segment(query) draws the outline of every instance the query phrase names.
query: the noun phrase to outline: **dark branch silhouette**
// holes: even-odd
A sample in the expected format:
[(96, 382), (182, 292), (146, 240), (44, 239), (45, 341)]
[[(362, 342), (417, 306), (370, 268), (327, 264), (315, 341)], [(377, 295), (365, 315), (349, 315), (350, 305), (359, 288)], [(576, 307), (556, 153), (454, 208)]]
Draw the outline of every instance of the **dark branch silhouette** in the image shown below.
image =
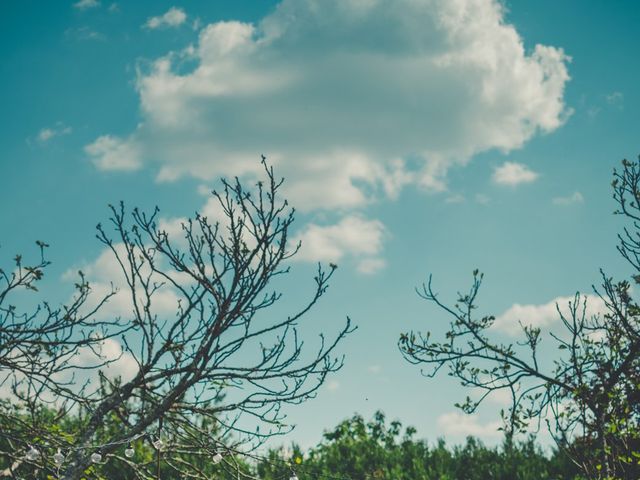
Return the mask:
[[(274, 289), (276, 279), (290, 272), (286, 262), (300, 249), (288, 239), (295, 212), (278, 196), (283, 180), (277, 180), (263, 157), (265, 179), (248, 189), (239, 180), (223, 181), (221, 192), (213, 192), (218, 204), (218, 222), (198, 214), (182, 224), (182, 238), (172, 238), (159, 227), (159, 209), (147, 214), (135, 208), (129, 216), (123, 204), (112, 206), (109, 226), (97, 226), (97, 238), (110, 250), (120, 270), (131, 310), (102, 334), (107, 338), (116, 332), (125, 356), (137, 366), (130, 379), (115, 379), (101, 372), (99, 388), (68, 391), (66, 409), (80, 409), (82, 421), (71, 434), (72, 439), (49, 439), (49, 450), (60, 448), (66, 455), (59, 473), (71, 480), (86, 476), (98, 444), (101, 459), (120, 461), (138, 478), (151, 476), (157, 465), (131, 462), (121, 453), (130, 441), (141, 439), (155, 443), (163, 464), (190, 478), (208, 478), (195, 459), (210, 459), (220, 453), (223, 465), (233, 466), (234, 458), (225, 454), (242, 447), (250, 451), (271, 436), (289, 431), (281, 406), (298, 403), (313, 397), (328, 375), (342, 367), (343, 359), (334, 355), (337, 345), (353, 329), (348, 318), (343, 328), (330, 338), (320, 335), (317, 347), (305, 346), (296, 327), (326, 291), (335, 267), (325, 270), (318, 265), (309, 299), (288, 315), (271, 313), (281, 294)], [(106, 438), (105, 427), (116, 416), (120, 427)], [(87, 329), (81, 321), (73, 330), (76, 336)]]
[[(631, 284), (626, 281), (616, 282), (602, 272), (602, 286), (593, 290), (605, 305), (604, 311), (593, 315), (586, 314), (587, 297), (576, 293), (565, 314), (557, 307), (561, 329), (544, 333), (540, 328), (523, 325), (521, 341), (514, 343), (502, 343), (492, 328), (495, 316), (477, 316), (477, 298), (483, 277), (477, 270), (473, 272), (473, 283), (468, 293), (459, 295), (456, 303), (451, 306), (440, 300), (432, 288), (432, 279), (417, 292), (421, 297), (435, 304), (451, 318), (444, 340), (434, 341), (429, 331), (425, 334), (412, 332), (401, 335), (398, 347), (410, 363), (426, 367), (425, 376), (434, 377), (443, 367), (464, 386), (473, 388), (480, 393), (457, 406), (467, 413), (473, 413), (486, 397), (497, 390), (508, 391), (512, 404), (503, 415), (508, 435), (525, 431), (532, 421), (538, 429), (542, 421), (546, 422), (559, 447), (566, 450), (589, 478), (637, 478), (640, 474), (638, 463), (640, 456), (640, 307), (631, 297)], [(620, 236), (618, 250), (635, 270), (634, 281), (640, 284), (640, 164), (624, 161), (622, 172), (614, 171), (613, 196), (620, 208), (615, 212), (631, 221)], [(559, 354), (552, 360), (541, 358), (540, 346), (543, 339), (554, 343)]]

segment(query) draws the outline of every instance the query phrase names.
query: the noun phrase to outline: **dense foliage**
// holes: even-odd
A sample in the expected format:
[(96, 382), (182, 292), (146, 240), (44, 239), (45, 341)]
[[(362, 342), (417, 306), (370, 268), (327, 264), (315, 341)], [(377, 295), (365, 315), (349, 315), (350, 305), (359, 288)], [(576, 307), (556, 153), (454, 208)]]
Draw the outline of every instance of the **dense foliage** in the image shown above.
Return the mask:
[[(210, 459), (175, 451), (176, 446), (169, 437), (165, 437), (165, 451), (159, 453), (151, 444), (152, 438), (139, 439), (131, 445), (121, 445), (111, 453), (104, 455), (102, 461), (91, 466), (87, 472), (90, 476), (101, 479), (152, 479), (177, 480), (183, 478), (169, 462), (185, 462), (198, 469), (200, 474), (219, 479), (258, 478), (265, 480), (287, 480), (295, 473), (299, 480), (373, 480), (380, 479), (409, 480), (578, 480), (576, 467), (567, 457), (557, 452), (549, 456), (530, 438), (518, 443), (505, 439), (500, 447), (490, 447), (470, 436), (464, 445), (450, 447), (441, 439), (434, 445), (415, 437), (416, 431), (412, 427), (404, 428), (399, 421), (387, 422), (382, 412), (377, 412), (368, 423), (361, 415), (355, 415), (325, 433), (322, 442), (307, 451), (302, 451), (297, 445), (290, 449), (271, 449), (264, 455), (249, 454), (241, 455), (231, 451), (226, 451), (224, 460), (217, 465)], [(31, 464), (23, 464), (10, 473), (10, 457), (0, 454), (0, 476), (40, 479), (58, 478), (54, 474)], [(59, 432), (70, 429), (71, 424), (82, 420), (76, 417), (57, 420), (54, 411), (42, 411), (41, 424), (48, 423), (50, 431)], [(105, 425), (103, 441), (118, 436), (122, 427), (120, 421), (114, 414)], [(45, 462), (51, 465), (55, 448), (42, 451)], [(131, 458), (125, 458), (124, 450), (131, 446), (136, 454)], [(2, 439), (3, 452), (7, 448), (6, 439)]]
[(411, 427), (403, 429), (402, 424), (396, 420), (387, 424), (383, 412), (377, 412), (372, 420), (367, 423), (359, 414), (342, 422), (332, 430), (325, 433), (323, 442), (303, 454), (298, 448), (294, 448), (288, 461), (283, 456), (282, 452), (271, 451), (268, 460), (258, 463), (258, 476), (265, 480), (282, 480), (288, 478), (294, 471), (300, 480), (323, 479), (341, 479), (364, 480), (373, 479), (418, 480), (527, 480), (578, 479), (576, 467), (567, 457), (558, 452), (548, 457), (532, 438), (519, 442), (513, 442), (507, 438), (500, 447), (489, 447), (473, 437), (468, 437), (465, 444), (449, 448), (442, 439), (432, 446), (427, 441), (414, 438), (416, 431)]

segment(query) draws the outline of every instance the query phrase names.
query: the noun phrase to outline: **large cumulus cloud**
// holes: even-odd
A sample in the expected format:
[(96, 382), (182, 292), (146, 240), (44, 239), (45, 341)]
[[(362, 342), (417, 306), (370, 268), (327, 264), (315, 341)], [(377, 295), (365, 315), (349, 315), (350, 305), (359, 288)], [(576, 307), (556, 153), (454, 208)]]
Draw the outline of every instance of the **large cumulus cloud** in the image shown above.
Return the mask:
[[(149, 69), (139, 72), (137, 83), (144, 122), (129, 137), (115, 140), (137, 154), (137, 161), (157, 164), (157, 179), (168, 182), (187, 175), (208, 179), (224, 174), (244, 174), (256, 169), (258, 153), (266, 153), (288, 179), (290, 196), (300, 208), (362, 207), (376, 195), (395, 195), (404, 185), (413, 184), (432, 190), (444, 190), (446, 171), (453, 165), (466, 163), (476, 153), (490, 149), (510, 150), (521, 147), (532, 135), (557, 129), (568, 115), (562, 94), (568, 78), (567, 57), (560, 48), (538, 45), (528, 52), (514, 27), (505, 22), (502, 5), (491, 0), (286, 0), (256, 25), (232, 21), (210, 24), (201, 30), (197, 44), (180, 52), (172, 52), (154, 61)], [(93, 158), (98, 167), (116, 169), (121, 164)], [(89, 146), (86, 151), (96, 158), (110, 153)]]

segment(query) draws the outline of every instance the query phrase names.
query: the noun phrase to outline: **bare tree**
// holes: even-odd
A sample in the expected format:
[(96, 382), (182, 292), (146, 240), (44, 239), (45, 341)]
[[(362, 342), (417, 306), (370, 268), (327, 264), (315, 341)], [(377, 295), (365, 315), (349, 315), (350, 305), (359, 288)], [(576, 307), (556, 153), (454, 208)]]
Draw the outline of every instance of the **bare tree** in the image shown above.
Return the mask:
[[(59, 472), (71, 480), (94, 474), (93, 465), (107, 460), (119, 462), (138, 478), (150, 478), (160, 466), (154, 462), (134, 462), (123, 452), (128, 443), (141, 438), (152, 442), (164, 467), (188, 478), (206, 478), (207, 472), (198, 466), (204, 460), (235, 466), (233, 452), (255, 448), (270, 436), (290, 431), (281, 408), (284, 404), (299, 403), (313, 396), (329, 374), (342, 367), (343, 358), (333, 356), (337, 345), (352, 329), (349, 319), (331, 340), (320, 334), (318, 346), (311, 350), (304, 348), (296, 326), (325, 292), (336, 267), (325, 270), (318, 266), (310, 298), (291, 314), (271, 313), (282, 294), (274, 290), (277, 279), (290, 271), (286, 263), (297, 251), (300, 245), (290, 245), (289, 232), (295, 212), (278, 196), (283, 180), (277, 180), (263, 158), (265, 180), (248, 189), (237, 178), (231, 182), (223, 180), (221, 192), (212, 192), (217, 200), (220, 220), (216, 222), (198, 214), (182, 224), (182, 238), (174, 239), (159, 227), (159, 210), (147, 215), (135, 208), (129, 216), (122, 204), (111, 208), (110, 228), (98, 225), (98, 239), (110, 250), (122, 273), (131, 313), (118, 320), (129, 328), (120, 338), (124, 355), (137, 366), (129, 379), (114, 379), (101, 372), (99, 388), (77, 394), (72, 401), (82, 414), (70, 441), (61, 438), (50, 447), (60, 448), (65, 457)], [(168, 298), (174, 302), (171, 311), (158, 305)], [(104, 432), (118, 418), (118, 429)]]
[(21, 254), (15, 256), (12, 271), (8, 272), (0, 268), (0, 371), (4, 374), (2, 378), (3, 386), (9, 386), (18, 397), (26, 391), (32, 394), (38, 394), (34, 390), (60, 389), (64, 385), (69, 385), (70, 381), (62, 382), (50, 377), (55, 373), (59, 374), (69, 364), (68, 360), (82, 347), (92, 347), (98, 343), (97, 336), (103, 339), (110, 335), (121, 334), (126, 330), (115, 320), (97, 320), (94, 315), (116, 292), (109, 292), (97, 301), (91, 308), (87, 308), (90, 287), (82, 272), (78, 272), (79, 280), (75, 285), (76, 292), (69, 303), (55, 308), (44, 302), (39, 303), (32, 309), (19, 310), (16, 306), (14, 296), (20, 295), (24, 290), (38, 292), (37, 283), (43, 279), (45, 269), (51, 264), (45, 256), (46, 243), (37, 240), (39, 259), (32, 264), (25, 265)]
[[(640, 453), (640, 307), (631, 297), (631, 284), (626, 281), (616, 282), (602, 273), (602, 287), (594, 289), (605, 305), (605, 311), (594, 315), (586, 314), (587, 297), (576, 294), (566, 313), (557, 308), (562, 328), (560, 332), (542, 332), (540, 328), (522, 325), (522, 341), (514, 343), (502, 343), (491, 328), (495, 320), (494, 316), (478, 316), (476, 302), (483, 276), (476, 270), (473, 274), (473, 283), (468, 293), (459, 295), (453, 306), (445, 304), (432, 289), (432, 279), (417, 292), (421, 297), (435, 304), (450, 316), (451, 321), (443, 341), (433, 341), (430, 332), (423, 334), (412, 332), (401, 335), (398, 348), (410, 363), (431, 367), (423, 373), (432, 378), (444, 367), (465, 386), (475, 388), (480, 394), (456, 406), (471, 414), (489, 394), (498, 390), (506, 390), (511, 395), (511, 406), (503, 415), (508, 434), (524, 431), (530, 423), (545, 420), (559, 447), (566, 450), (589, 478), (638, 478)], [(614, 171), (613, 195), (620, 208), (616, 212), (631, 221), (620, 236), (618, 250), (635, 270), (634, 281), (640, 284), (640, 164), (624, 161), (622, 172)], [(550, 346), (540, 355), (542, 339), (553, 342), (559, 352), (552, 362), (547, 359)]]
[[(91, 368), (104, 368), (117, 358), (106, 359), (100, 355), (101, 346), (107, 338), (125, 333), (129, 328), (115, 319), (97, 319), (94, 314), (116, 293), (112, 291), (88, 303), (90, 288), (83, 273), (79, 271), (79, 280), (75, 285), (75, 293), (68, 303), (55, 307), (28, 296), (25, 292), (35, 294), (47, 268), (51, 264), (44, 254), (49, 245), (37, 240), (38, 258), (32, 262), (25, 262), (22, 255), (16, 255), (10, 270), (0, 269), (0, 391), (4, 397), (0, 403), (0, 455), (11, 458), (13, 470), (25, 462), (25, 438), (40, 438), (44, 443), (53, 437), (46, 427), (51, 421), (43, 419), (41, 412), (48, 407), (56, 409), (58, 418), (63, 417), (67, 412), (64, 405), (70, 400), (74, 401), (88, 388), (88, 381), (79, 379), (76, 373), (83, 368), (74, 361), (82, 351), (91, 351), (96, 359)], [(36, 304), (33, 308), (17, 308), (19, 302)], [(0, 472), (0, 476), (11, 473), (11, 466), (6, 471)]]

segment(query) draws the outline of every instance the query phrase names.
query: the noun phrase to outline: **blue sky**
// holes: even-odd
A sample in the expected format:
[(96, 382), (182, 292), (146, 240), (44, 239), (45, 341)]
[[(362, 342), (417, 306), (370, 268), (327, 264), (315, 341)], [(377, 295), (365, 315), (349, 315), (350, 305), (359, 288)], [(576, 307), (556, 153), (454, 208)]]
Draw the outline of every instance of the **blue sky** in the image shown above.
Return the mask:
[(121, 200), (146, 209), (158, 204), (169, 226), (207, 206), (206, 192), (222, 174), (253, 178), (262, 152), (287, 179), (287, 194), (299, 211), (294, 235), (304, 243), (290, 280), (283, 283), (285, 308), (300, 304), (316, 261), (334, 261), (341, 266), (324, 301), (310, 316), (309, 335), (318, 327), (332, 333), (348, 314), (360, 328), (342, 346), (347, 362), (312, 402), (290, 409), (290, 421), (298, 427), (288, 438), (309, 446), (319, 440), (323, 429), (356, 412), (369, 416), (378, 409), (417, 427), (420, 435), (432, 440), (441, 435), (457, 442), (469, 432), (494, 442), (499, 397), (473, 418), (461, 418), (452, 405), (467, 393), (448, 378), (424, 379), (416, 368), (403, 362), (395, 345), (400, 332), (412, 329), (443, 331), (443, 316), (413, 292), (429, 273), (446, 299), (468, 286), (474, 267), (487, 274), (480, 301), (483, 311), (501, 315), (502, 334), (508, 336), (517, 319), (553, 328), (553, 303), (578, 291), (589, 292), (601, 266), (617, 277), (629, 272), (614, 250), (620, 219), (612, 216), (611, 171), (623, 158), (636, 158), (640, 99), (637, 87), (640, 8), (636, 2), (520, 1), (458, 0), (454, 2), (405, 0), (155, 2), (83, 2), (6, 2), (0, 7), (1, 69), (0, 189), (3, 225), (0, 246), (4, 266), (16, 252), (33, 253), (33, 240), (47, 240), (53, 265), (45, 284), (50, 295), (62, 299), (68, 294), (67, 270), (85, 268), (98, 286), (106, 281), (101, 246), (94, 238), (94, 225), (108, 216), (106, 205)]

